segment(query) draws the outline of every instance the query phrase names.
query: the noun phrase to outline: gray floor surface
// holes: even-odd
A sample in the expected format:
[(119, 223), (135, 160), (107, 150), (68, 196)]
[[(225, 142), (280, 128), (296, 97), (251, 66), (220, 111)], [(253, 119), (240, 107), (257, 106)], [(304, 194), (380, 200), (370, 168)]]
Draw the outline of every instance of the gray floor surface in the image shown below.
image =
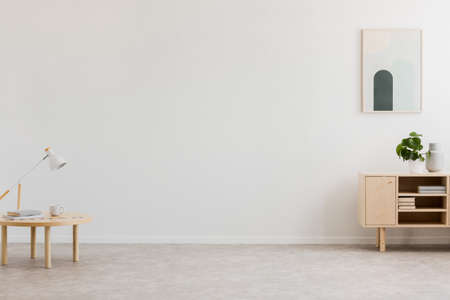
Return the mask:
[(25, 244), (9, 244), (9, 264), (0, 268), (0, 299), (174, 299), (366, 299), (450, 299), (450, 246), (389, 246), (386, 253), (377, 252), (375, 246), (335, 246), (277, 245), (86, 245), (80, 245), (80, 263), (72, 263), (70, 244), (53, 244), (53, 270), (44, 269), (43, 246), (38, 244), (38, 259), (29, 259), (29, 246)]

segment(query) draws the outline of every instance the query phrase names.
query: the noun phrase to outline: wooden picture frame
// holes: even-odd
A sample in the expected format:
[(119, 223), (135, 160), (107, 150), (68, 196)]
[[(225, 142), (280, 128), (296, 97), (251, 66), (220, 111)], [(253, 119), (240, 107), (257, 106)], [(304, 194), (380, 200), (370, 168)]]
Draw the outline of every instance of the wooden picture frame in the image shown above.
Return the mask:
[(423, 33), (421, 29), (361, 29), (361, 108), (362, 112), (371, 113), (421, 113), (423, 105), (422, 73), (423, 65)]

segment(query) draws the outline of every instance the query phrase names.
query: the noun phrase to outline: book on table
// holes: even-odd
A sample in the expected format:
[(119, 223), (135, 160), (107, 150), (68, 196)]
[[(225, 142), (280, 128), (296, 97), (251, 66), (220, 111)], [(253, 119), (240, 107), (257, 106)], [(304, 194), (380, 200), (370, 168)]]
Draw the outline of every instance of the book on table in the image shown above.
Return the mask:
[(44, 217), (45, 216), (41, 213), (37, 215), (25, 216), (7, 216), (9, 215), (3, 216), (6, 218), (10, 220), (22, 220), (38, 218)]
[(28, 217), (42, 215), (42, 212), (38, 210), (26, 209), (22, 209), (24, 210), (16, 210), (8, 211), (7, 214), (8, 217)]

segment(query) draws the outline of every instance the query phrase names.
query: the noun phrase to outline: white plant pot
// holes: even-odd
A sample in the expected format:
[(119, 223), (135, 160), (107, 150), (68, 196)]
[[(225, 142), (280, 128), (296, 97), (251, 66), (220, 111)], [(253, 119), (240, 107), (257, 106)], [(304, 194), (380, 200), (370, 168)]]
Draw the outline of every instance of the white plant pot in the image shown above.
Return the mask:
[(423, 162), (419, 160), (414, 161), (410, 160), (408, 161), (408, 165), (410, 173), (415, 174), (420, 174), (425, 173), (424, 162)]

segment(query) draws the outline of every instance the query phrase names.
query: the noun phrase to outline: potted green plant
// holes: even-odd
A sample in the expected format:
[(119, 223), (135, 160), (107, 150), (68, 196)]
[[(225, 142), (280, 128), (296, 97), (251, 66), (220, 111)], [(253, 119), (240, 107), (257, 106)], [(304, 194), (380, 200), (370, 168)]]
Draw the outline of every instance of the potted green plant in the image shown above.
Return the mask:
[(424, 155), (421, 151), (423, 147), (421, 139), (422, 135), (417, 133), (413, 131), (409, 135), (409, 137), (402, 139), (401, 143), (397, 145), (396, 150), (398, 157), (404, 161), (408, 161), (409, 168), (411, 173), (423, 173), (424, 171), (423, 163), (425, 159)]

